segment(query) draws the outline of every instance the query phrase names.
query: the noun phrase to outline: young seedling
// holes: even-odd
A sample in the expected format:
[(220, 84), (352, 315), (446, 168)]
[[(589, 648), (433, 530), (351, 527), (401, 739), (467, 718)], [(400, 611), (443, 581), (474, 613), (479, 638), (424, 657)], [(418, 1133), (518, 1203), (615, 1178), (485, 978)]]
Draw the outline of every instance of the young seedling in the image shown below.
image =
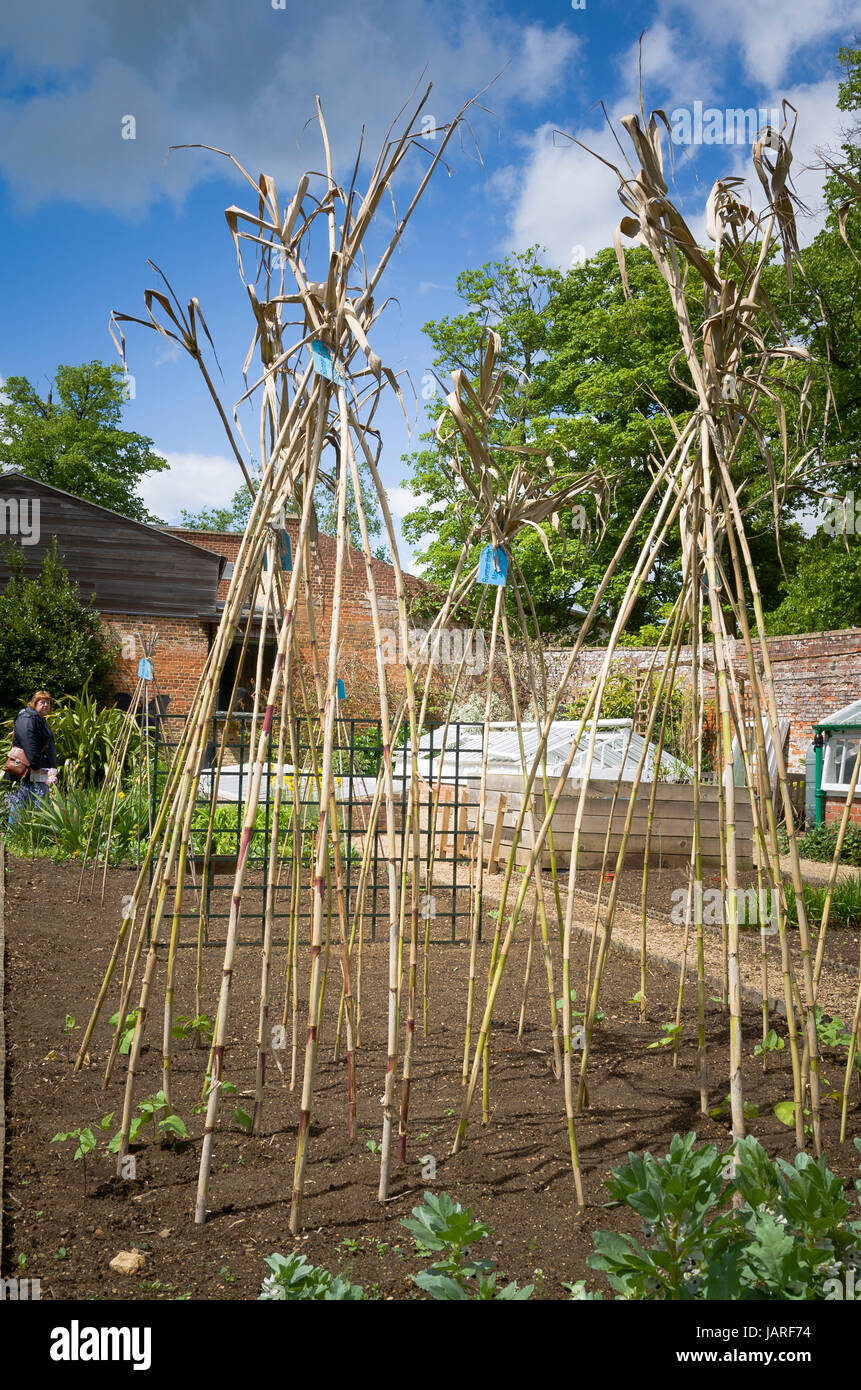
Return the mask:
[(766, 1068), (766, 1062), (768, 1053), (783, 1050), (785, 1046), (784, 1039), (779, 1036), (773, 1028), (769, 1029), (763, 1041), (755, 1046), (753, 1056), (763, 1056), (763, 1072)]
[(298, 1301), (360, 1301), (366, 1298), (363, 1286), (353, 1285), (340, 1274), (334, 1276), (322, 1267), (309, 1265), (303, 1254), (295, 1253), (288, 1257), (275, 1253), (264, 1260), (270, 1271), (264, 1280), (259, 1300)]
[(70, 1048), (72, 1036), (75, 1031), (79, 1031), (80, 1027), (76, 1022), (75, 1018), (70, 1014), (66, 1014), (63, 1029), (63, 1033), (66, 1040), (66, 1057), (68, 1062), (70, 1059)]
[(654, 1049), (674, 1046), (681, 1033), (681, 1025), (674, 1023), (665, 1023), (661, 1025), (664, 1036), (653, 1042), (648, 1045), (649, 1050)]
[[(138, 1009), (136, 1008), (127, 1015), (123, 1026), (121, 1030), (118, 1050), (120, 1054), (127, 1055), (130, 1051), (137, 1019)], [(109, 1020), (111, 1026), (116, 1028), (119, 1020), (118, 1010)]]
[(423, 1205), (413, 1209), (413, 1220), (405, 1219), (400, 1223), (414, 1236), (418, 1253), (422, 1256), (437, 1256), (435, 1262), (412, 1279), (435, 1300), (448, 1301), (488, 1300), (524, 1301), (532, 1296), (533, 1284), (519, 1289), (514, 1281), (497, 1290), (496, 1284), (499, 1274), (492, 1261), (467, 1259), (470, 1247), (477, 1241), (492, 1235), (492, 1229), (480, 1222), (473, 1221), (471, 1207), (465, 1210), (446, 1193), (436, 1194), (425, 1192)]
[[(168, 1113), (164, 1092), (160, 1090), (155, 1095), (145, 1098), (139, 1104), (138, 1109), (141, 1113), (132, 1117), (129, 1134), (129, 1145), (137, 1142), (142, 1130), (149, 1124), (153, 1123), (161, 1137), (163, 1146), (174, 1148), (178, 1139), (188, 1139), (188, 1131), (181, 1117), (173, 1113)], [(108, 1153), (118, 1153), (123, 1132), (118, 1131), (112, 1138), (108, 1147)], [(156, 1116), (162, 1111), (166, 1112), (161, 1120), (156, 1121)]]
[(92, 1128), (80, 1126), (70, 1131), (57, 1133), (52, 1139), (50, 1143), (64, 1143), (71, 1140), (77, 1140), (77, 1147), (73, 1155), (73, 1162), (82, 1161), (83, 1169), (83, 1184), (85, 1196), (87, 1191), (86, 1170), (86, 1155), (95, 1151), (97, 1140)]
[(193, 1037), (193, 1048), (198, 1049), (211, 1041), (213, 1028), (209, 1018), (204, 1014), (198, 1014), (193, 1018), (189, 1018), (183, 1015), (179, 1015), (174, 1022), (172, 1029), (172, 1036), (177, 1039)]
[[(731, 1097), (729, 1093), (723, 1101), (714, 1107), (710, 1108), (708, 1112), (711, 1117), (717, 1119), (730, 1113), (731, 1105)], [(745, 1118), (756, 1118), (758, 1114), (758, 1106), (750, 1102), (744, 1102), (743, 1112)]]

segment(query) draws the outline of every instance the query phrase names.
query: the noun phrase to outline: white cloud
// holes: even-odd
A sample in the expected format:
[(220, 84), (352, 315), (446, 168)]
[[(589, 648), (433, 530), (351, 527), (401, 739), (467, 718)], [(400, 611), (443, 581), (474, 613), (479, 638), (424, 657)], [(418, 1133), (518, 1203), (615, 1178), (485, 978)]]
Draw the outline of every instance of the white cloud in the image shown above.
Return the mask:
[(637, 81), (640, 61), (642, 57), (643, 102), (647, 111), (670, 98), (675, 104), (699, 99), (708, 100), (717, 76), (708, 52), (687, 43), (683, 32), (658, 19), (644, 32), (641, 49), (639, 40), (617, 56), (616, 65), (621, 81), (629, 90), (629, 110), (639, 109), (639, 97)]
[[(529, 142), (527, 156), (522, 170), (507, 170), (502, 179), (518, 191), (511, 216), (509, 242), (511, 249), (521, 249), (536, 244), (546, 246), (551, 261), (565, 269), (576, 263), (577, 248), (583, 248), (587, 256), (612, 243), (613, 230), (624, 212), (617, 195), (617, 181), (613, 173), (591, 153), (556, 133), (549, 124), (537, 130)], [(606, 130), (601, 128), (576, 133), (583, 143), (615, 162), (621, 157)]]
[(426, 505), (429, 499), (428, 495), (414, 493), (406, 486), (386, 488), (386, 496), (391, 511), (394, 517), (402, 518), (410, 512), (420, 506)]
[(722, 59), (735, 63), (740, 58), (748, 77), (771, 87), (786, 78), (793, 58), (801, 51), (830, 38), (835, 48), (841, 40), (849, 42), (857, 28), (859, 16), (857, 0), (780, 0), (779, 5), (769, 8), (748, 0), (721, 0), (720, 5), (703, 4), (700, 0), (660, 0), (659, 11), (663, 22), (671, 28), (681, 27), (687, 20), (691, 31), (689, 48), (705, 52), (712, 67)]
[[(810, 215), (801, 212), (798, 218), (799, 236), (802, 244), (808, 244), (823, 226), (826, 212), (823, 196), (823, 187), (827, 172), (817, 151), (833, 151), (840, 145), (840, 129), (843, 115), (836, 107), (838, 84), (835, 79), (828, 78), (816, 83), (798, 85), (780, 93), (799, 113), (793, 142), (791, 172), (794, 190)], [(725, 172), (748, 179), (753, 205), (761, 208), (763, 201), (761, 189), (752, 166), (750, 147), (737, 146), (734, 150), (732, 164)], [(780, 106), (778, 95), (772, 92), (765, 95), (758, 105), (766, 109)], [(792, 111), (787, 111), (788, 125), (792, 123)]]
[[(587, 257), (612, 243), (613, 233), (625, 211), (617, 196), (618, 181), (612, 171), (580, 146), (563, 137), (549, 125), (543, 125), (525, 142), (524, 163), (501, 169), (490, 184), (494, 195), (511, 206), (508, 249), (521, 249), (536, 243), (547, 247), (551, 262), (565, 269), (576, 263), (577, 248), (582, 247)], [(840, 143), (841, 112), (837, 110), (838, 81), (831, 77), (786, 88), (765, 86), (740, 105), (764, 112), (779, 111), (783, 97), (799, 112), (793, 148), (792, 178), (798, 196), (811, 215), (799, 214), (799, 236), (806, 245), (823, 226), (825, 211), (822, 193), (825, 175), (817, 150), (835, 149)], [(705, 204), (712, 180), (701, 181), (692, 188), (686, 175), (703, 154), (706, 147), (673, 145), (670, 163), (669, 136), (664, 137), (664, 159), (669, 182), (680, 181), (683, 189), (672, 194), (696, 237), (705, 244)], [(753, 206), (762, 206), (761, 188), (752, 165), (750, 145), (709, 146), (720, 158), (714, 176), (746, 178)], [(585, 145), (627, 172), (622, 155), (605, 125), (571, 132)], [(615, 101), (608, 113), (625, 151), (634, 162), (630, 143), (619, 124), (620, 116), (636, 109), (637, 97), (629, 93)]]
[[(146, 6), (116, 5), (115, 0), (43, 0), (31, 20), (20, 16), (2, 34), (7, 73), (0, 72), (0, 119), (4, 128), (0, 166), (20, 205), (31, 210), (60, 197), (135, 215), (161, 195), (180, 200), (193, 184), (228, 165), (198, 150), (166, 155), (170, 145), (202, 141), (230, 151), (255, 175), (262, 167), (287, 188), (306, 167), (319, 167), (319, 138), (305, 123), (315, 114), (314, 95), (321, 94), (336, 162), (345, 172), (354, 155), (358, 111), (366, 124), (366, 154), (375, 159), (382, 134), (417, 82), (417, 95), (431, 80), (436, 84), (425, 112), (442, 125), (464, 100), (497, 77), (482, 101), (498, 114), (512, 105), (542, 102), (564, 82), (580, 41), (569, 25), (526, 24), (498, 13), (491, 0), (478, 0), (466, 11), (449, 0), (430, 6), (422, 0), (366, 0), (360, 8), (344, 0), (334, 0), (323, 8), (274, 10), (265, 0), (239, 6), (232, 0), (187, 0), (180, 8), (166, 0), (150, 0)], [(135, 139), (121, 139), (121, 121), (128, 114), (136, 119)], [(496, 131), (496, 122), (474, 109), (478, 132)]]
[(180, 453), (156, 449), (168, 462), (169, 470), (146, 477), (141, 483), (140, 492), (145, 505), (151, 513), (162, 518), (169, 524), (179, 524), (181, 510), (196, 512), (205, 507), (226, 506), (243, 481), (237, 462), (227, 457), (192, 452)]
[(517, 60), (513, 67), (513, 76), (517, 90), (522, 99), (532, 102), (541, 102), (560, 84), (560, 80), (568, 74), (569, 66), (578, 46), (578, 41), (570, 29), (560, 25), (551, 30), (546, 30), (537, 25), (530, 25), (524, 32)]

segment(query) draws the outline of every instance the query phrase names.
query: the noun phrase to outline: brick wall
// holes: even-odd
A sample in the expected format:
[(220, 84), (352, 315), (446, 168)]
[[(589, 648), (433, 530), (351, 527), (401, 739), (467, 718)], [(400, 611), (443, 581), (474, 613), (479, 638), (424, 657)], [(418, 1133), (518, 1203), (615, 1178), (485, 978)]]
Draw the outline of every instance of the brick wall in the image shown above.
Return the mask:
[[(841, 819), (845, 806), (845, 797), (827, 795), (825, 799), (824, 816), (826, 823), (836, 823)], [(855, 796), (850, 812), (850, 821), (855, 824), (861, 826), (861, 796)]]
[[(338, 673), (344, 682), (348, 703), (344, 707), (344, 714), (358, 716), (377, 712), (379, 702), (371, 609), (365, 561), (361, 550), (350, 548), (343, 573), (340, 626), (342, 639)], [(321, 535), (312, 565), (311, 585), (314, 603), (314, 619), (322, 670), (326, 670), (337, 543), (329, 536)], [(384, 561), (371, 560), (383, 628), (397, 634), (397, 599), (394, 568)], [(230, 562), (236, 563), (242, 539), (238, 534), (194, 531), (168, 528), (172, 534), (222, 555)], [(310, 636), (303, 588), (296, 616), (296, 629), (300, 650), (306, 663), (311, 664)], [(395, 661), (386, 669), (393, 695), (403, 689), (404, 667)], [(299, 523), (297, 518), (287, 518), (287, 526), (294, 557)], [(414, 576), (406, 575), (408, 593), (422, 587), (422, 581)], [(218, 600), (226, 599), (230, 580), (223, 577), (218, 588)]]
[[(780, 716), (790, 719), (789, 771), (804, 771), (806, 751), (812, 741), (812, 725), (861, 696), (861, 628), (840, 631), (769, 638), (768, 643)], [(588, 647), (581, 653), (568, 687), (572, 696), (587, 688), (594, 679), (605, 655), (606, 648)], [(651, 648), (620, 648), (615, 659), (623, 672), (631, 672), (648, 668), (653, 655)], [(559, 683), (569, 654), (566, 650), (554, 649), (547, 652), (546, 661), (551, 690)], [(691, 648), (682, 648), (677, 679), (691, 683)], [(747, 670), (741, 641), (735, 644), (736, 669), (742, 675)], [(707, 671), (707, 696), (714, 693), (713, 674)], [(706, 648), (706, 665), (713, 669), (713, 654), (710, 646)], [(760, 655), (760, 646), (757, 642), (753, 648), (758, 662)]]
[[(160, 693), (170, 696), (170, 715), (187, 713), (210, 646), (210, 625), (202, 621), (133, 615), (102, 615), (103, 626), (121, 643), (139, 631), (146, 637), (153, 626), (159, 632), (154, 657), (155, 673)], [(346, 715), (373, 713), (379, 704), (373, 644), (373, 630), (365, 564), (361, 551), (350, 550), (343, 578), (341, 628), (343, 639), (338, 670), (347, 691)], [(332, 538), (321, 535), (312, 580), (315, 624), (321, 660), (325, 670), (331, 611), (336, 546)], [(373, 572), (384, 625), (397, 632), (397, 605), (394, 570), (386, 562), (373, 560)], [(237, 534), (204, 532), (167, 528), (173, 534), (219, 554), (235, 564), (242, 538)], [(115, 691), (133, 694), (137, 683), (138, 662), (144, 651), (136, 640), (134, 657), (121, 655), (116, 662)], [(297, 632), (304, 659), (310, 665), (309, 629), (303, 594), (297, 615)], [(387, 670), (395, 691), (403, 687), (403, 666), (394, 662)], [(295, 550), (298, 521), (288, 518), (288, 529)], [(230, 579), (220, 580), (217, 599), (225, 600)], [(407, 575), (408, 588), (419, 587), (422, 581)]]
[(143, 647), (134, 634), (139, 633), (148, 641), (152, 627), (157, 628), (158, 638), (153, 655), (154, 672), (160, 694), (170, 696), (169, 715), (187, 714), (209, 649), (209, 626), (203, 622), (186, 619), (111, 614), (101, 616), (109, 637), (129, 647), (128, 638), (134, 638), (135, 656), (119, 656), (115, 666), (114, 691), (134, 694), (138, 679), (138, 663), (143, 654)]

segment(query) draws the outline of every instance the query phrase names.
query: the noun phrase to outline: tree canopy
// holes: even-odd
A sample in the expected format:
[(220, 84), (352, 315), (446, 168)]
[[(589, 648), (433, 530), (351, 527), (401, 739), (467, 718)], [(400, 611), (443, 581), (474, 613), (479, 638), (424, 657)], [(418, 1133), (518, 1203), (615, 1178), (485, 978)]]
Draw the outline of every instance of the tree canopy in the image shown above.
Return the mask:
[[(576, 470), (600, 467), (610, 479), (611, 491), (604, 508), (566, 514), (560, 533), (546, 528), (547, 551), (534, 530), (519, 535), (514, 547), (516, 561), (531, 590), (543, 633), (562, 637), (576, 625), (577, 608), (588, 605), (651, 482), (659, 448), (671, 449), (674, 429), (689, 414), (692, 398), (684, 386), (685, 368), (673, 362), (679, 348), (676, 323), (665, 287), (646, 249), (634, 247), (626, 256), (632, 303), (627, 301), (613, 250), (605, 250), (565, 274), (542, 266), (538, 247), (461, 276), (457, 288), (469, 307), (465, 314), (425, 325), (436, 352), (435, 367), (440, 377), (459, 366), (471, 376), (477, 374), (486, 326), (499, 330), (512, 378), (495, 422), (498, 444), (527, 443), (563, 450)], [(426, 577), (443, 588), (468, 538), (468, 519), (458, 511), (458, 487), (437, 446), (412, 455), (410, 485), (424, 500), (404, 520), (404, 535), (419, 546)], [(761, 459), (749, 444), (736, 463), (745, 476), (749, 534), (767, 608), (778, 602), (783, 575), (773, 522), (768, 477)], [(632, 631), (660, 620), (678, 589), (680, 545), (676, 536), (659, 555), (629, 625)], [(655, 512), (648, 510), (607, 591), (602, 616), (605, 623), (614, 616)], [(803, 499), (800, 495), (784, 504), (780, 542), (784, 565), (791, 566), (803, 536), (795, 514)], [(692, 319), (702, 318), (702, 286), (692, 274), (687, 288)], [(428, 411), (435, 418), (444, 404), (439, 394)]]
[(142, 522), (154, 521), (136, 490), (144, 475), (168, 468), (167, 462), (153, 451), (153, 441), (144, 435), (119, 428), (126, 399), (122, 370), (117, 366), (94, 361), (77, 366), (59, 365), (45, 398), (24, 376), (9, 376), (2, 385), (4, 398), (0, 403), (0, 464)]

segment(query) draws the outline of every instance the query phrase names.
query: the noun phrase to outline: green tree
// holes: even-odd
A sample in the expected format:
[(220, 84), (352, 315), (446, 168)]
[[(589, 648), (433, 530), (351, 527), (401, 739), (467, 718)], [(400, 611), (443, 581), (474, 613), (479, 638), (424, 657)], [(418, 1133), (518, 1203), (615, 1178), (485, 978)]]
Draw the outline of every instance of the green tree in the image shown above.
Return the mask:
[[(675, 361), (680, 346), (676, 321), (663, 281), (645, 248), (634, 247), (625, 254), (633, 303), (626, 300), (614, 252), (607, 249), (564, 275), (541, 265), (537, 248), (460, 276), (457, 289), (468, 307), (466, 313), (424, 326), (437, 354), (434, 365), (440, 378), (459, 366), (471, 377), (478, 373), (486, 327), (498, 330), (512, 375), (494, 424), (499, 445), (527, 443), (562, 452), (576, 469), (601, 468), (612, 481), (612, 494), (601, 518), (585, 507), (592, 534), (580, 543), (578, 514), (568, 514), (560, 533), (544, 528), (550, 559), (540, 537), (529, 528), (514, 543), (515, 559), (531, 589), (541, 630), (562, 636), (576, 624), (576, 613), (591, 601), (624, 534), (650, 484), (658, 451), (655, 434), (666, 452), (672, 447), (674, 429), (687, 417), (693, 404), (683, 363)], [(468, 539), (469, 518), (460, 511), (460, 491), (438, 448), (430, 446), (409, 458), (412, 488), (423, 500), (404, 520), (404, 535), (419, 546), (426, 577), (442, 592)], [(751, 440), (736, 460), (736, 469), (744, 474), (749, 538), (767, 608), (779, 601), (783, 573), (772, 514), (768, 476)], [(680, 541), (673, 534), (656, 560), (628, 626), (633, 631), (657, 622), (679, 590)], [(654, 507), (644, 517), (606, 592), (602, 614), (605, 623), (614, 617), (654, 515)], [(781, 547), (784, 564), (790, 568), (802, 538), (794, 513), (805, 499), (787, 497), (782, 514)], [(692, 273), (687, 290), (693, 324), (702, 320), (702, 284)], [(429, 417), (435, 420), (444, 405), (440, 394), (429, 405)], [(771, 432), (779, 455), (779, 430), (775, 419)], [(500, 470), (506, 473), (505, 453), (500, 454)], [(436, 446), (432, 433), (422, 437)]]
[(243, 532), (247, 523), (251, 508), (252, 498), (247, 486), (244, 482), (236, 491), (226, 507), (205, 507), (196, 512), (190, 512), (184, 509), (180, 513), (180, 525), (187, 529), (221, 532)]
[(779, 605), (766, 616), (767, 633), (777, 635), (827, 631), (861, 626), (861, 536), (850, 534), (845, 538), (820, 531), (805, 542), (795, 571), (787, 582), (785, 595)]
[[(797, 277), (790, 297), (784, 282), (770, 272), (769, 291), (777, 310), (795, 338), (805, 344), (822, 370), (815, 378), (811, 401), (811, 442), (820, 442), (827, 405), (835, 424), (821, 452), (825, 464), (820, 481), (822, 489), (846, 500), (847, 535), (844, 540), (840, 526), (822, 526), (804, 545), (794, 566), (780, 585), (780, 600), (766, 615), (767, 629), (774, 634), (837, 629), (861, 624), (861, 537), (857, 528), (861, 489), (858, 482), (861, 447), (861, 365), (858, 348), (861, 337), (861, 206), (849, 209), (843, 238), (840, 227), (840, 208), (852, 195), (844, 180), (832, 174), (826, 182), (827, 224), (802, 254), (804, 277)], [(837, 54), (843, 71), (837, 105), (854, 117), (844, 131), (843, 151), (833, 159), (858, 179), (861, 166), (861, 49), (844, 48)], [(825, 374), (830, 384), (831, 400), (826, 403)]]
[(152, 439), (120, 428), (126, 393), (120, 367), (93, 361), (77, 366), (59, 366), (45, 399), (25, 376), (9, 376), (2, 385), (5, 398), (0, 405), (0, 464), (142, 522), (153, 520), (135, 489), (146, 474), (167, 469), (167, 462), (152, 451)]
[(105, 697), (118, 648), (109, 642), (92, 602), (84, 604), (56, 552), (56, 538), (50, 550), (45, 553), (40, 573), (31, 578), (26, 575), (23, 549), (10, 542), (4, 549), (4, 558), (11, 575), (0, 597), (0, 709), (10, 711), (29, 701), (36, 689), (45, 688), (55, 697), (78, 694), (87, 686), (94, 697)]
[[(840, 206), (852, 199), (852, 189), (834, 173), (826, 181), (825, 194), (828, 213), (825, 226), (802, 254), (804, 277), (796, 277), (791, 296), (784, 284), (772, 279), (769, 287), (777, 309), (793, 335), (806, 345), (817, 362), (827, 369), (833, 400), (830, 412), (836, 421), (824, 456), (832, 465), (828, 482), (833, 486), (851, 487), (857, 479), (861, 432), (861, 370), (858, 347), (861, 336), (861, 205), (850, 208), (846, 221), (846, 241), (840, 233)], [(856, 117), (846, 131), (841, 153), (832, 159), (857, 179), (861, 171), (861, 49), (841, 49), (838, 55), (843, 72), (837, 105)], [(812, 400), (813, 420), (818, 424), (824, 416), (824, 369)]]

